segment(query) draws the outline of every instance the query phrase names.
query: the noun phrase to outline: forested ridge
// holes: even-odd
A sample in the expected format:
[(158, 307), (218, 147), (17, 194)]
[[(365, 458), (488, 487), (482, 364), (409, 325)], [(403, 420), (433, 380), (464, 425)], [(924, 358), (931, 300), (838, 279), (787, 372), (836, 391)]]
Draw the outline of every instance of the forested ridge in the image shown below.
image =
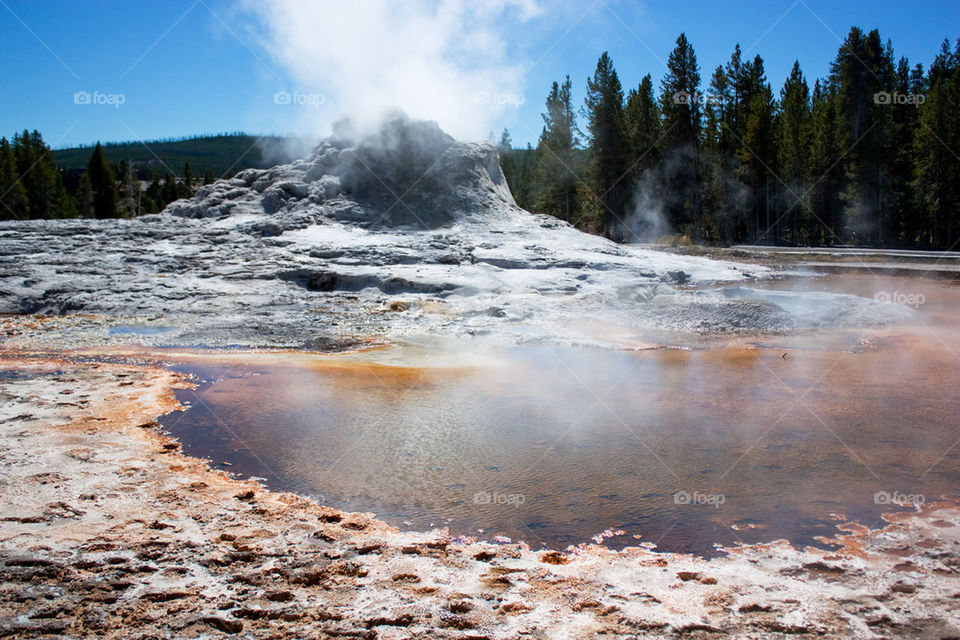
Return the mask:
[(281, 156), (290, 138), (232, 133), (176, 139), (97, 144), (93, 146), (52, 150), (44, 141), (41, 132), (25, 130), (12, 136), (12, 140), (0, 139), (0, 219), (27, 219), (73, 217), (127, 217), (157, 212), (174, 200), (192, 195), (196, 187), (222, 177), (229, 177), (246, 168), (266, 168), (275, 163), (277, 158), (266, 157), (262, 150), (272, 148)]
[(853, 27), (824, 77), (810, 82), (796, 62), (779, 91), (769, 81), (760, 55), (747, 59), (737, 44), (728, 62), (702, 77), (693, 46), (682, 33), (667, 61), (668, 69), (657, 90), (648, 74), (625, 92), (609, 54), (601, 54), (594, 75), (587, 80), (586, 100), (580, 108), (572, 103), (570, 77), (552, 84), (545, 102), (544, 125), (536, 148), (514, 149), (506, 129), (499, 140), (503, 170), (520, 206), (551, 215), (619, 241), (665, 239), (717, 244), (750, 243), (801, 245), (849, 245), (953, 249), (960, 239), (960, 42), (944, 41), (929, 68), (894, 56), (893, 45), (875, 30), (868, 33)]

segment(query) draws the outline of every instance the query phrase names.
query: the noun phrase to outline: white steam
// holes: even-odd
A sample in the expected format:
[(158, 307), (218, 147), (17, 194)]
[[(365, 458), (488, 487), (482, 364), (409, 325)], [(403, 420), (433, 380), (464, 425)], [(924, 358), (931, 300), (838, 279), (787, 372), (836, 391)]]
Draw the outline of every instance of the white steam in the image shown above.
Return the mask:
[(629, 242), (654, 242), (672, 233), (672, 226), (668, 223), (664, 210), (664, 203), (657, 193), (659, 185), (652, 171), (648, 170), (644, 172), (634, 191), (633, 207), (628, 213), (624, 221), (625, 231), (625, 239)]
[[(311, 122), (297, 123), (317, 133), (345, 115), (357, 122), (375, 122), (386, 109), (399, 108), (416, 118), (435, 120), (456, 138), (480, 140), (495, 126), (505, 111), (525, 101), (523, 72), (519, 55), (504, 36), (508, 30), (520, 30), (523, 24), (542, 13), (536, 0), (491, 0), (477, 3), (463, 0), (422, 1), (368, 0), (345, 2), (334, 0), (242, 0), (244, 9), (256, 18), (257, 36), (273, 62), (283, 68), (305, 96), (323, 96), (321, 108), (309, 110)], [(293, 93), (294, 88), (280, 88)]]

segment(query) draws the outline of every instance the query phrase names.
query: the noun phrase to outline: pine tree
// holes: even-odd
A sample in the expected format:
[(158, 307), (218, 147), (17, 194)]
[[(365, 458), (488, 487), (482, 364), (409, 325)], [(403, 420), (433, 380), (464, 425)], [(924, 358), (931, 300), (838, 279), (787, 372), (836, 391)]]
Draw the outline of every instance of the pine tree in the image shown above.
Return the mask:
[(513, 150), (512, 139), (509, 131), (507, 128), (503, 128), (499, 141), (497, 144), (498, 149), (503, 150)]
[(12, 148), (6, 137), (0, 139), (0, 219), (7, 220), (24, 220), (30, 218), (28, 195), (17, 171), (16, 159)]
[(724, 145), (732, 154), (737, 149), (745, 133), (746, 107), (749, 103), (750, 97), (747, 85), (748, 75), (745, 71), (740, 46), (738, 42), (730, 59), (725, 68), (725, 73), (729, 90), (729, 97), (722, 122), (726, 136)]
[(572, 222), (577, 222), (579, 217), (578, 188), (579, 183), (577, 149), (579, 145), (578, 132), (571, 100), (571, 83), (568, 75), (562, 85), (554, 82), (546, 100), (546, 112), (542, 114), (545, 123), (536, 150), (536, 174), (539, 187), (536, 200), (536, 210)]
[(31, 133), (25, 129), (22, 134), (14, 135), (13, 150), (18, 174), (28, 198), (30, 218), (52, 218), (69, 217), (75, 215), (75, 204), (63, 185), (63, 177), (56, 165), (49, 147), (45, 144), (40, 133), (35, 130)]
[(153, 179), (147, 189), (141, 205), (141, 209), (150, 213), (156, 213), (162, 210), (166, 205), (163, 195), (163, 188), (160, 175), (154, 174)]
[(116, 181), (113, 170), (107, 160), (99, 141), (95, 147), (88, 165), (89, 182), (93, 193), (93, 215), (98, 218), (114, 218), (118, 216), (118, 194)]
[(118, 190), (118, 217), (132, 217), (135, 206), (132, 189), (131, 170), (130, 163), (124, 159), (115, 167), (115, 174), (117, 178)]
[(927, 214), (924, 234), (927, 245), (952, 250), (960, 239), (960, 231), (956, 227), (958, 220), (955, 212), (960, 203), (960, 162), (953, 153), (960, 143), (960, 126), (957, 122), (956, 107), (960, 98), (960, 38), (952, 52), (947, 41), (943, 41), (940, 52), (928, 71), (926, 99), (920, 109), (918, 130), (915, 143), (916, 159), (916, 180), (918, 200)]
[(516, 162), (512, 146), (512, 141), (508, 130), (504, 127), (499, 141), (496, 146), (498, 153), (500, 167), (515, 199), (516, 199), (516, 192), (519, 188)]
[(163, 208), (180, 198), (180, 188), (175, 176), (171, 173), (167, 172), (164, 178), (162, 190)]
[(612, 239), (620, 239), (623, 232), (621, 224), (627, 212), (629, 189), (629, 162), (626, 121), (624, 116), (623, 93), (619, 79), (608, 54), (604, 52), (599, 59), (593, 78), (588, 79), (585, 112), (590, 139), (589, 150), (589, 184), (595, 199), (599, 204), (599, 221), (603, 235)]
[[(924, 105), (918, 105), (912, 117), (912, 131), (909, 141), (900, 141), (903, 146), (898, 162), (905, 163), (910, 166), (902, 171), (902, 175), (907, 182), (906, 191), (905, 213), (902, 217), (904, 242), (908, 246), (919, 246), (923, 244), (927, 210), (922, 195), (923, 188), (919, 175), (919, 167), (923, 159), (923, 136), (927, 133), (922, 125), (921, 115), (925, 108), (925, 101)], [(929, 98), (929, 87), (927, 83), (927, 76), (921, 64), (916, 64), (910, 72), (908, 86), (909, 95), (922, 96), (924, 100)]]
[[(738, 141), (733, 124), (735, 104), (734, 83), (724, 66), (718, 66), (711, 77), (704, 105), (705, 121), (701, 154), (701, 174), (703, 205), (703, 236), (711, 241), (730, 243), (743, 238), (741, 216), (743, 208), (743, 194), (738, 177), (739, 164), (736, 154)], [(739, 46), (734, 55), (739, 69)]]
[(743, 180), (752, 194), (751, 205), (753, 224), (753, 241), (775, 242), (779, 239), (778, 226), (771, 210), (773, 191), (777, 187), (776, 148), (776, 122), (775, 115), (776, 105), (770, 85), (766, 81), (763, 62), (759, 55), (750, 64), (745, 66), (748, 80), (746, 95), (749, 95), (743, 137), (737, 152)]
[[(894, 246), (905, 247), (913, 246), (916, 241), (917, 230), (915, 224), (918, 217), (913, 194), (915, 160), (913, 143), (919, 126), (919, 109), (912, 105), (894, 105), (891, 127), (888, 137), (887, 171), (883, 179), (885, 209), (883, 213), (883, 227), (886, 231), (886, 242)], [(902, 57), (897, 64), (895, 80), (895, 94), (905, 96), (925, 94), (922, 69), (919, 74), (920, 85), (914, 87), (914, 76), (907, 59)]]
[(662, 139), (661, 116), (651, 77), (648, 73), (636, 88), (628, 91), (624, 113), (626, 125), (628, 171), (626, 179), (629, 190), (628, 194), (630, 208), (627, 212), (625, 237), (632, 240), (652, 238), (665, 231), (658, 227), (660, 223), (658, 205), (663, 200), (662, 179), (660, 167), (662, 162)]
[(191, 168), (189, 162), (185, 162), (183, 173), (183, 182), (181, 190), (181, 197), (191, 197), (193, 194), (194, 180)]
[(808, 231), (815, 223), (808, 214), (810, 205), (807, 193), (810, 176), (809, 158), (811, 153), (813, 132), (810, 90), (799, 64), (796, 60), (780, 92), (779, 111), (780, 124), (777, 142), (777, 153), (781, 176), (785, 183), (785, 187), (778, 211), (778, 217), (782, 216), (787, 222), (787, 233), (784, 239), (794, 245), (808, 242)]
[(518, 152), (520, 159), (518, 173), (518, 187), (515, 193), (515, 198), (518, 205), (525, 209), (531, 209), (535, 201), (537, 185), (535, 183), (536, 166), (537, 160), (536, 152), (529, 142), (524, 149)]
[(734, 147), (728, 143), (731, 137), (726, 125), (728, 118), (728, 111), (731, 107), (732, 101), (732, 85), (723, 67), (719, 65), (713, 72), (706, 94), (703, 108), (704, 112), (704, 128), (702, 136), (703, 147), (718, 150), (725, 149), (731, 151)]
[(203, 185), (208, 185), (212, 184), (215, 180), (213, 174), (210, 170), (206, 170), (204, 174), (203, 181)]
[(654, 93), (651, 77), (648, 73), (636, 89), (631, 89), (628, 94), (624, 111), (627, 138), (629, 145), (630, 163), (633, 167), (633, 177), (638, 177), (648, 170), (657, 165), (661, 158), (661, 154), (659, 146), (661, 134), (660, 113)]
[(810, 159), (811, 173), (814, 177), (814, 183), (810, 194), (811, 216), (816, 223), (808, 233), (808, 242), (821, 245), (832, 244), (840, 240), (841, 226), (842, 222), (840, 193), (842, 185), (843, 170), (838, 159), (842, 159), (842, 152), (837, 133), (837, 108), (836, 89), (828, 80), (824, 81), (816, 80), (811, 98), (812, 126), (812, 147)]
[(127, 161), (122, 164), (124, 209), (123, 215), (130, 217), (134, 217), (140, 215), (142, 195), (140, 182), (132, 162)]
[(667, 62), (668, 69), (661, 83), (661, 105), (665, 162), (671, 168), (665, 176), (665, 190), (673, 195), (674, 201), (666, 203), (668, 219), (675, 229), (698, 236), (701, 217), (701, 197), (699, 181), (699, 161), (698, 150), (702, 121), (699, 90), (700, 76), (696, 56), (684, 33), (680, 34)]
[(84, 171), (80, 177), (76, 196), (79, 217), (88, 218), (94, 217), (95, 210), (94, 205), (94, 194), (90, 179), (89, 171)]
[(865, 35), (859, 28), (853, 27), (831, 66), (830, 81), (835, 90), (838, 143), (843, 154), (841, 163), (844, 173), (841, 191), (843, 235), (845, 240), (876, 245), (884, 241), (884, 228), (882, 224), (883, 194), (883, 176), (886, 171), (887, 137), (891, 128), (893, 105), (887, 104), (877, 96), (890, 95), (894, 91), (892, 49), (885, 49), (876, 30)]

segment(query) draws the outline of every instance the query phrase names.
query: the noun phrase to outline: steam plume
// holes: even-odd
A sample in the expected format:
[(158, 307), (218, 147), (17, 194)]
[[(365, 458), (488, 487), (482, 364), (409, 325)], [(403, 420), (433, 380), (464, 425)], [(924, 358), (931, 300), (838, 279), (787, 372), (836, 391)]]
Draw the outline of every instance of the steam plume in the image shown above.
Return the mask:
[(320, 131), (345, 114), (360, 123), (376, 121), (385, 109), (401, 108), (412, 117), (435, 120), (455, 137), (479, 140), (487, 134), (505, 111), (524, 99), (522, 69), (503, 32), (512, 29), (542, 13), (536, 0), (494, 0), (479, 3), (460, 0), (393, 2), (382, 0), (343, 2), (333, 0), (243, 0), (243, 7), (261, 25), (257, 36), (273, 61), (280, 65), (303, 90), (324, 95), (324, 107), (317, 110), (316, 122), (303, 123), (314, 131)]

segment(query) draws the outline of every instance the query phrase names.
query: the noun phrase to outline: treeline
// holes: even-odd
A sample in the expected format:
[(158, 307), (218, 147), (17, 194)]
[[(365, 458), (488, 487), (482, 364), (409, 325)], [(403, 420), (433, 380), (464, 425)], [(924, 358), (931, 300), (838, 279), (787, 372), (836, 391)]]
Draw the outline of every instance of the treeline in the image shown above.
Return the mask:
[[(300, 140), (296, 138), (277, 136), (258, 136), (237, 132), (145, 141), (105, 142), (102, 146), (108, 160), (115, 165), (124, 160), (133, 163), (137, 169), (151, 169), (162, 172), (167, 167), (179, 169), (189, 161), (197, 176), (209, 170), (218, 178), (245, 168), (270, 168), (278, 159), (289, 160), (282, 152), (289, 147), (296, 147)], [(94, 145), (53, 150), (57, 165), (66, 170), (86, 168)]]
[(513, 149), (506, 130), (500, 140), (502, 167), (518, 204), (533, 211), (550, 214), (619, 241), (651, 240), (672, 234), (697, 243), (835, 244), (952, 249), (960, 239), (960, 84), (960, 38), (952, 50), (945, 40), (929, 69), (894, 56), (891, 41), (884, 42), (876, 29), (867, 33), (853, 27), (825, 76), (810, 85), (797, 62), (778, 93), (769, 84), (760, 55), (746, 60), (738, 44), (727, 64), (716, 67), (703, 88), (694, 48), (682, 33), (668, 59), (668, 69), (656, 92), (649, 74), (625, 94), (611, 59), (605, 52), (588, 82), (585, 104), (578, 110), (572, 103), (570, 78), (553, 84), (547, 96), (544, 126), (536, 148)]
[[(10, 141), (0, 137), (0, 219), (9, 220), (80, 217), (119, 218), (159, 212), (170, 202), (193, 194), (200, 181), (195, 180), (189, 163), (184, 164), (180, 177), (169, 170), (159, 171), (149, 168), (135, 168), (133, 163), (125, 161), (115, 164), (109, 163), (99, 142), (92, 150), (85, 168), (77, 168), (64, 171), (57, 166), (53, 153), (37, 130), (30, 132), (25, 130)], [(214, 175), (208, 170), (202, 180), (203, 185), (213, 182)]]

